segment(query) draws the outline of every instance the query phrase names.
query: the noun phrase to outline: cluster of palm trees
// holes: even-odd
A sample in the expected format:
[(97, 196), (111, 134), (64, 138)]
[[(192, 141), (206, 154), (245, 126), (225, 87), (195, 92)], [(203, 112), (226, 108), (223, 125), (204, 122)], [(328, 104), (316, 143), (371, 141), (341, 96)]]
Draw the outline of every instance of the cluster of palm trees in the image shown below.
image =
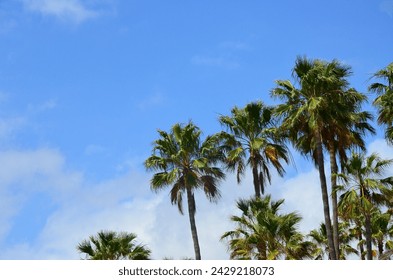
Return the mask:
[[(159, 130), (159, 137), (153, 144), (152, 154), (145, 162), (146, 170), (155, 172), (151, 180), (151, 190), (158, 191), (169, 186), (171, 203), (178, 206), (179, 211), (183, 215), (183, 197), (187, 199), (187, 207), (196, 259), (202, 259), (195, 218), (196, 206), (194, 193), (199, 189), (203, 190), (209, 200), (215, 201), (220, 198), (219, 184), (225, 179), (226, 171), (235, 172), (240, 183), (248, 167), (252, 174), (255, 197), (246, 200), (240, 199), (237, 204), (241, 215), (231, 217), (231, 221), (236, 224), (236, 228), (223, 234), (221, 239), (228, 242), (230, 257), (234, 259), (346, 259), (350, 253), (357, 255), (362, 259), (389, 259), (393, 252), (393, 220), (393, 178), (385, 178), (383, 172), (393, 161), (382, 159), (374, 153), (367, 158), (364, 138), (368, 134), (374, 134), (375, 130), (371, 125), (372, 115), (361, 108), (368, 98), (350, 86), (348, 80), (352, 69), (336, 60), (330, 62), (298, 56), (292, 73), (294, 80), (278, 80), (271, 92), (272, 97), (282, 101), (276, 106), (267, 106), (261, 102), (253, 102), (242, 108), (234, 107), (229, 116), (220, 116), (219, 120), (224, 130), (202, 139), (202, 130), (190, 121), (186, 124), (175, 124), (168, 132)], [(290, 142), (298, 151), (313, 161), (318, 171), (323, 205), (324, 220), (320, 227), (305, 235), (296, 230), (301, 218), (297, 213), (280, 213), (280, 207), (285, 200), (272, 201), (270, 195), (266, 193), (266, 187), (271, 181), (272, 169), (282, 177), (285, 172), (284, 164), (290, 163), (291, 157), (287, 146)], [(373, 75), (379, 81), (370, 85), (369, 90), (378, 94), (373, 104), (378, 108), (378, 123), (386, 127), (385, 135), (388, 142), (393, 142), (393, 63)], [(330, 161), (330, 189), (325, 171), (325, 158), (328, 154)]]
[(301, 219), (300, 215), (294, 212), (286, 214), (279, 213), (280, 207), (284, 202), (283, 198), (282, 200), (272, 202), (270, 194), (262, 198), (244, 199), (237, 200), (237, 208), (242, 211), (240, 216), (232, 216), (230, 220), (236, 224), (236, 228), (223, 234), (221, 238), (223, 240), (229, 239), (230, 259), (239, 259), (243, 260), (250, 259), (255, 259), (270, 260), (282, 258), (289, 259), (296, 259), (311, 258), (316, 250), (311, 241), (307, 241), (304, 237), (297, 229), (298, 224)]

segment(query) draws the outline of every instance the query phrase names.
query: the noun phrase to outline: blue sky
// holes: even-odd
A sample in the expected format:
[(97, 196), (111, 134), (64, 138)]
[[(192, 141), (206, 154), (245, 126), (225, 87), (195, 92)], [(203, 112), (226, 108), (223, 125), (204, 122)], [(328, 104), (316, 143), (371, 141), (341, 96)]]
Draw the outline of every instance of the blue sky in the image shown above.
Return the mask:
[[(192, 246), (187, 217), (178, 215), (176, 207), (171, 207), (167, 192), (153, 194), (148, 187), (151, 174), (144, 171), (143, 162), (151, 153), (151, 144), (157, 137), (156, 129), (168, 130), (175, 122), (186, 122), (191, 119), (208, 135), (220, 129), (217, 119), (220, 114), (228, 114), (233, 106), (242, 106), (251, 101), (261, 100), (268, 104), (275, 103), (268, 95), (276, 79), (289, 79), (297, 55), (328, 60), (337, 59), (351, 66), (354, 73), (350, 80), (353, 87), (365, 93), (372, 73), (392, 62), (393, 0), (269, 1), (246, 0), (185, 1), (57, 0), (0, 0), (0, 168), (0, 259), (76, 259), (80, 257), (75, 248), (78, 242), (101, 229), (125, 230), (137, 233), (141, 241), (149, 245), (155, 258), (193, 256)], [(221, 186), (223, 197), (217, 205), (207, 203), (203, 196), (198, 197), (197, 223), (201, 240), (202, 258), (223, 259), (228, 257), (225, 245), (218, 241), (220, 235), (232, 226), (226, 221), (235, 211), (234, 200), (251, 195), (249, 175), (240, 187), (231, 176)], [(318, 178), (313, 166), (294, 153), (297, 167), (288, 167), (288, 175), (283, 178), (274, 177), (273, 184), (269, 189), (276, 198), (285, 198), (288, 211), (298, 210), (304, 217), (302, 229), (308, 230), (318, 225), (322, 218)], [(385, 146), (380, 129), (377, 135), (368, 139), (369, 151), (381, 151), (383, 157), (393, 157), (392, 147)]]

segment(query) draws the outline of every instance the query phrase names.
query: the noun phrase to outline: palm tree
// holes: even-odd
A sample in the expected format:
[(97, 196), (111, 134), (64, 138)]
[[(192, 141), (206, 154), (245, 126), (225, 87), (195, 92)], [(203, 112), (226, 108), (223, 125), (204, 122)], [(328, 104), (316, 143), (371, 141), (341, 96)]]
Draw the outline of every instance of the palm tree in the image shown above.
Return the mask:
[(388, 211), (383, 213), (380, 209), (376, 208), (371, 215), (371, 222), (372, 234), (373, 244), (377, 246), (378, 258), (381, 259), (385, 253), (385, 249), (389, 249), (393, 245), (393, 241), (389, 239), (393, 236), (393, 226), (391, 223), (391, 215)]
[(250, 166), (252, 171), (255, 197), (260, 197), (264, 194), (266, 182), (271, 183), (270, 163), (275, 168), (281, 177), (285, 171), (280, 160), (287, 162), (289, 161), (287, 148), (282, 144), (276, 134), (275, 123), (272, 117), (273, 108), (265, 105), (261, 102), (248, 103), (244, 108), (234, 107), (231, 111), (231, 116), (220, 116), (219, 121), (229, 132), (222, 132), (221, 136), (225, 141), (226, 146), (229, 150), (227, 156), (227, 166), (230, 171), (236, 171), (238, 184), (241, 182), (241, 178), (244, 174), (246, 166)]
[(379, 96), (375, 99), (373, 104), (378, 108), (378, 123), (386, 125), (387, 127), (385, 135), (386, 139), (393, 144), (393, 63), (391, 63), (386, 67), (376, 72), (373, 76), (373, 78), (377, 78), (385, 80), (387, 84), (379, 83), (380, 82), (372, 83), (369, 87), (369, 91), (377, 93)]
[[(358, 207), (347, 208), (343, 208), (340, 202), (338, 209), (340, 218), (344, 224), (348, 224), (348, 228), (347, 231), (349, 236), (352, 236), (354, 241), (356, 240), (358, 249), (356, 254), (359, 255), (361, 260), (365, 260), (366, 256), (364, 235), (364, 231), (363, 229), (364, 225), (362, 212), (360, 208)], [(337, 193), (345, 191), (345, 187), (341, 185), (338, 185), (336, 191)], [(357, 204), (356, 198), (354, 204)], [(340, 173), (336, 175), (341, 176)], [(345, 168), (343, 165), (343, 171)]]
[(363, 154), (353, 153), (351, 157), (344, 166), (344, 173), (338, 175), (344, 182), (346, 190), (341, 196), (341, 200), (339, 206), (343, 213), (351, 213), (359, 211), (364, 222), (367, 259), (371, 260), (373, 258), (372, 243), (372, 213), (378, 205), (382, 205), (387, 203), (384, 193), (391, 189), (393, 185), (393, 180), (391, 177), (387, 178), (381, 178), (385, 169), (393, 164), (393, 160), (383, 160), (375, 153), (374, 153), (367, 157)]
[(95, 236), (90, 236), (88, 240), (85, 240), (78, 244), (77, 249), (80, 253), (86, 254), (85, 259), (94, 260), (149, 260), (151, 252), (145, 245), (135, 244), (136, 235), (132, 233), (122, 232), (119, 233), (114, 231), (101, 231)]
[(285, 200), (272, 201), (269, 194), (263, 198), (255, 198), (247, 200), (242, 199), (237, 202), (238, 209), (241, 210), (241, 216), (232, 216), (231, 221), (237, 224), (235, 230), (226, 232), (222, 235), (221, 240), (229, 240), (230, 259), (261, 259), (261, 260), (286, 258), (284, 259), (301, 259), (310, 257), (313, 248), (311, 243), (304, 240), (304, 236), (297, 231), (297, 227), (301, 219), (299, 215), (293, 212), (288, 214), (279, 214), (280, 207)]
[(325, 258), (325, 253), (329, 252), (328, 248), (328, 244), (326, 232), (326, 228), (324, 224), (325, 223), (321, 223), (318, 229), (315, 229), (311, 231), (308, 235), (317, 248), (314, 253), (315, 259), (321, 260)]
[(337, 259), (336, 249), (335, 248), (331, 221), (330, 216), (329, 198), (324, 167), (324, 162), (323, 145), (328, 140), (324, 137), (327, 131), (332, 135), (334, 124), (345, 119), (344, 112), (337, 111), (337, 101), (343, 98), (343, 89), (347, 88), (348, 83), (345, 78), (349, 70), (341, 66), (339, 62), (335, 60), (330, 63), (318, 60), (310, 60), (304, 57), (298, 57), (293, 70), (293, 75), (300, 87), (296, 88), (289, 80), (280, 80), (276, 81), (277, 87), (272, 90), (272, 95), (281, 99), (285, 102), (277, 106), (275, 112), (278, 116), (282, 117), (282, 123), (281, 127), (286, 133), (288, 137), (297, 149), (304, 154), (311, 156), (318, 169), (320, 181), (322, 196), (324, 214), (330, 259)]
[(317, 249), (315, 245), (310, 241), (305, 240), (305, 239), (304, 235), (300, 233), (297, 233), (292, 236), (286, 241), (286, 246), (283, 247), (284, 251), (285, 259), (288, 260), (292, 260), (311, 259), (315, 253), (316, 249)]
[(166, 187), (171, 186), (170, 195), (171, 203), (177, 205), (181, 214), (183, 214), (182, 202), (183, 200), (183, 194), (186, 194), (189, 218), (196, 260), (201, 260), (201, 255), (195, 219), (196, 206), (194, 195), (195, 190), (202, 189), (209, 200), (216, 201), (220, 196), (218, 188), (218, 182), (226, 177), (220, 168), (214, 165), (225, 159), (222, 150), (218, 148), (219, 142), (218, 136), (208, 136), (203, 142), (201, 139), (201, 130), (191, 122), (185, 125), (175, 124), (169, 132), (158, 130), (160, 138), (154, 142), (152, 155), (145, 162), (146, 169), (157, 171), (153, 176), (151, 180), (151, 187), (153, 191), (158, 191)]

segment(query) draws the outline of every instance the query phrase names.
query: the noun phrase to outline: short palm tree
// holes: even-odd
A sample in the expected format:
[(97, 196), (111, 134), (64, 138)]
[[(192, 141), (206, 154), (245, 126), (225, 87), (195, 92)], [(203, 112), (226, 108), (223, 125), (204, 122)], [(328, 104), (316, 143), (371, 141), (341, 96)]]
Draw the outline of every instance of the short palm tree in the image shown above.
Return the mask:
[(275, 122), (272, 116), (273, 108), (265, 105), (261, 102), (255, 102), (247, 104), (244, 108), (234, 107), (231, 111), (231, 116), (220, 116), (219, 121), (226, 128), (228, 132), (222, 132), (221, 137), (225, 140), (225, 145), (228, 149), (227, 158), (227, 166), (229, 170), (236, 171), (238, 184), (244, 174), (246, 166), (250, 166), (252, 172), (255, 197), (259, 197), (264, 194), (266, 182), (270, 183), (271, 179), (270, 164), (274, 167), (278, 174), (282, 176), (285, 171), (282, 165), (282, 161), (288, 163), (289, 159), (288, 150), (277, 135), (275, 127)]
[(261, 260), (286, 258), (287, 259), (301, 259), (311, 257), (312, 245), (310, 242), (304, 241), (303, 235), (297, 231), (297, 227), (301, 219), (299, 215), (293, 212), (288, 214), (280, 214), (279, 209), (285, 200), (272, 201), (270, 195), (266, 195), (262, 199), (255, 198), (247, 200), (242, 199), (237, 202), (238, 209), (241, 210), (241, 216), (232, 216), (230, 220), (236, 224), (235, 230), (226, 232), (222, 235), (221, 240), (228, 240), (231, 259), (261, 259)]
[(170, 194), (171, 203), (177, 205), (181, 214), (183, 214), (182, 202), (184, 193), (186, 195), (189, 218), (196, 260), (200, 260), (201, 256), (196, 224), (195, 219), (196, 207), (194, 193), (197, 189), (202, 189), (209, 200), (216, 201), (220, 195), (218, 187), (219, 182), (225, 178), (225, 174), (221, 170), (218, 165), (224, 158), (223, 150), (219, 148), (219, 140), (218, 136), (208, 136), (203, 142), (201, 138), (201, 130), (191, 122), (185, 125), (179, 124), (175, 124), (169, 132), (158, 130), (160, 138), (154, 142), (153, 153), (145, 162), (146, 170), (158, 171), (153, 176), (150, 182), (152, 190), (158, 191), (166, 187), (171, 187)]
[(391, 239), (393, 236), (393, 225), (391, 221), (392, 215), (388, 212), (383, 212), (377, 208), (373, 212), (371, 218), (371, 222), (372, 234), (373, 244), (376, 245), (379, 259), (383, 258), (384, 254), (385, 254), (385, 250), (389, 250), (393, 244), (393, 242)]
[(369, 91), (377, 93), (378, 97), (375, 99), (373, 104), (377, 107), (378, 111), (378, 123), (386, 125), (387, 127), (385, 135), (386, 139), (393, 144), (393, 63), (391, 63), (386, 67), (376, 72), (373, 76), (373, 78), (383, 79), (386, 83), (379, 83), (381, 82), (372, 83), (369, 87)]
[(309, 234), (308, 235), (316, 246), (317, 249), (315, 250), (314, 255), (315, 259), (321, 260), (326, 258), (326, 254), (328, 251), (328, 244), (326, 232), (326, 228), (324, 224), (325, 223), (321, 223), (318, 229), (311, 230)]
[[(316, 246), (316, 250), (314, 252), (314, 258), (320, 260), (324, 259), (330, 255), (326, 254), (329, 250), (328, 249), (328, 245), (326, 232), (326, 228), (324, 224), (325, 223), (321, 223), (319, 228), (311, 231), (308, 235), (312, 242)], [(345, 222), (339, 223), (339, 238), (341, 243), (339, 249), (340, 249), (339, 254), (340, 255), (339, 259), (346, 259), (348, 255), (353, 254), (358, 255), (358, 251), (350, 245), (355, 238), (355, 237), (349, 230), (349, 224)]]
[(340, 196), (341, 200), (339, 204), (342, 213), (351, 215), (353, 213), (360, 213), (364, 223), (366, 245), (367, 259), (373, 259), (372, 242), (372, 214), (379, 205), (382, 205), (387, 203), (385, 194), (391, 190), (393, 185), (393, 181), (391, 177), (385, 178), (381, 178), (386, 168), (393, 164), (393, 160), (383, 160), (375, 153), (374, 153), (367, 157), (363, 154), (353, 153), (351, 158), (345, 163), (343, 173), (338, 175), (344, 182), (345, 192)]
[(101, 231), (95, 236), (90, 236), (88, 240), (85, 240), (78, 244), (77, 249), (79, 252), (86, 255), (85, 259), (94, 260), (149, 260), (151, 252), (145, 245), (135, 243), (136, 238), (137, 236), (133, 233), (109, 231)]

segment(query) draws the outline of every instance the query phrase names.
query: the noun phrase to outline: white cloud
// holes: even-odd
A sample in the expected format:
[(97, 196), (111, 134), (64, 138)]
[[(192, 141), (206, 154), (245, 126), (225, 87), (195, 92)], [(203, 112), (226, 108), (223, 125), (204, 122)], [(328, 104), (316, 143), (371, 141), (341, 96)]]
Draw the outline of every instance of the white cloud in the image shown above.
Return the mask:
[(62, 20), (80, 23), (86, 20), (94, 18), (98, 16), (100, 12), (88, 8), (83, 5), (82, 1), (78, 0), (22, 0), (27, 10), (34, 12), (41, 13), (42, 15), (46, 15), (53, 16)]
[[(318, 172), (315, 168), (310, 171), (301, 173), (290, 179), (280, 179), (281, 182), (277, 183), (275, 188), (279, 192), (275, 195), (276, 199), (284, 198), (285, 202), (283, 208), (286, 212), (290, 212), (297, 211), (303, 218), (300, 224), (300, 229), (303, 233), (307, 233), (311, 230), (317, 228), (321, 222), (324, 222), (323, 211), (322, 198)], [(329, 175), (329, 172), (325, 173)]]
[(6, 236), (8, 232), (11, 228), (11, 218), (16, 215), (20, 208), (20, 205), (22, 201), (17, 195), (10, 195), (6, 190), (0, 189), (0, 204), (2, 208), (2, 210), (0, 216), (0, 242)]
[(385, 13), (386, 13), (391, 17), (393, 17), (393, 1), (391, 0), (387, 0), (389, 1), (382, 1), (379, 6), (380, 10)]
[(17, 183), (21, 181), (31, 180), (34, 177), (38, 175), (49, 176), (58, 173), (64, 161), (60, 154), (57, 151), (48, 149), (38, 149), (40, 150), (24, 151), (6, 151), (0, 152), (0, 164), (2, 167), (0, 170), (0, 181), (3, 185), (7, 185)]
[[(141, 241), (150, 245), (150, 239), (149, 237), (154, 230), (153, 225), (155, 220), (156, 206), (160, 201), (160, 197), (150, 197), (146, 198), (140, 197), (130, 198), (132, 188), (131, 181), (131, 173), (129, 176), (109, 182), (97, 187), (85, 188), (73, 194), (70, 201), (65, 201), (60, 208), (49, 217), (36, 245), (37, 249), (42, 250), (38, 258), (71, 259), (79, 258), (76, 248), (77, 244), (90, 235), (94, 234), (100, 230), (106, 230), (127, 231), (136, 233)], [(51, 256), (50, 252), (57, 252)]]
[(0, 170), (0, 202), (2, 206), (2, 210), (0, 213), (0, 241), (4, 239), (11, 228), (14, 219), (19, 212), (24, 207), (24, 203), (34, 194), (44, 192), (49, 194), (52, 198), (54, 202), (59, 201), (65, 198), (64, 194), (69, 193), (75, 185), (79, 184), (81, 178), (80, 174), (67, 172), (64, 168), (64, 161), (61, 155), (57, 151), (48, 149), (40, 149), (32, 151), (4, 151), (0, 152), (0, 163), (2, 167)]
[[(159, 246), (160, 241), (153, 241), (153, 235), (159, 226), (156, 222), (156, 217), (161, 210), (160, 204), (164, 195), (158, 196), (150, 192), (147, 175), (132, 172), (115, 179), (95, 184), (90, 184), (85, 181), (80, 173), (67, 171), (64, 158), (58, 151), (49, 149), (40, 149), (29, 151), (8, 151), (0, 153), (0, 163), (3, 167), (0, 171), (0, 200), (2, 207), (0, 215), (0, 245), (6, 238), (17, 218), (17, 214), (23, 209), (25, 202), (32, 198), (36, 194), (49, 194), (55, 209), (52, 213), (42, 213), (46, 221), (45, 225), (35, 239), (14, 244), (10, 246), (1, 246), (0, 259), (79, 259), (76, 249), (77, 243), (102, 229), (123, 230), (137, 233), (141, 241), (150, 244)], [(164, 206), (169, 206), (166, 200)]]
[[(370, 154), (374, 152), (378, 154), (382, 159), (393, 159), (393, 145), (388, 145), (385, 139), (376, 139), (368, 145), (368, 154)], [(393, 166), (391, 166), (384, 172), (383, 176), (393, 176)]]
[(385, 159), (393, 159), (393, 147), (392, 145), (388, 145), (385, 139), (377, 139), (368, 144), (368, 154), (375, 152), (382, 158)]

